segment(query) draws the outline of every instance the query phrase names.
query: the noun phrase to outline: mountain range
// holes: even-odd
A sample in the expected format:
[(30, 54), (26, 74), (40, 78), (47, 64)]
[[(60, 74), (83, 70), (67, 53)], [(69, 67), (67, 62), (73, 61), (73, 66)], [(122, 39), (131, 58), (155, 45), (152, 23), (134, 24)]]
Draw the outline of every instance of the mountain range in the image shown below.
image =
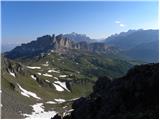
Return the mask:
[(37, 40), (31, 42), (26, 44), (22, 44), (22, 45), (17, 47), (10, 51), (5, 53), (7, 57), (12, 59), (19, 58), (24, 58), (36, 56), (41, 54), (42, 53), (46, 53), (50, 51), (50, 50), (61, 51), (61, 52), (67, 49), (79, 49), (83, 51), (87, 51), (99, 53), (110, 54), (120, 56), (124, 58), (127, 58), (131, 60), (136, 60), (146, 62), (156, 62), (158, 61), (159, 43), (158, 37), (159, 35), (158, 30), (129, 30), (129, 31), (118, 34), (112, 35), (104, 40), (103, 42), (96, 42), (85, 35), (78, 34), (73, 32), (74, 33), (68, 34), (62, 34), (55, 36), (54, 33), (51, 37), (51, 35), (47, 35), (40, 37), (37, 38)]
[[(102, 84), (98, 82), (100, 78), (107, 76), (108, 81), (113, 81), (125, 75), (129, 69), (136, 65), (152, 62), (156, 62), (158, 59), (158, 30), (130, 30), (130, 31), (110, 36), (102, 42), (96, 42), (95, 40), (91, 39), (85, 35), (77, 34), (77, 33), (54, 35), (45, 35), (34, 40), (16, 47), (10, 51), (6, 52), (1, 55), (1, 70), (2, 86), (1, 90), (2, 100), (2, 118), (29, 118), (40, 117), (51, 118), (58, 113), (64, 117), (73, 110), (72, 105), (77, 98), (88, 96), (96, 90), (91, 88), (96, 84)], [(116, 87), (116, 88), (112, 84), (109, 90), (115, 89), (119, 90), (117, 83), (123, 86), (130, 83), (114, 82)], [(84, 103), (84, 110), (86, 106), (91, 106)], [(103, 85), (99, 87), (103, 92)], [(138, 70), (132, 74), (136, 75)], [(124, 94), (123, 93), (115, 93), (119, 95)], [(126, 81), (129, 78), (124, 77)], [(75, 111), (79, 111), (76, 107)], [(121, 79), (116, 81), (122, 81)], [(97, 99), (97, 93), (95, 97)], [(94, 103), (94, 100), (90, 100)]]
[(158, 62), (159, 58), (158, 59), (159, 53), (159, 31), (157, 30), (145, 30), (139, 29), (141, 30), (130, 30), (126, 32), (121, 32), (123, 33), (113, 35), (107, 38), (104, 42), (108, 45), (110, 45), (120, 49), (122, 54), (125, 56), (126, 56), (131, 59), (139, 60), (147, 62)]

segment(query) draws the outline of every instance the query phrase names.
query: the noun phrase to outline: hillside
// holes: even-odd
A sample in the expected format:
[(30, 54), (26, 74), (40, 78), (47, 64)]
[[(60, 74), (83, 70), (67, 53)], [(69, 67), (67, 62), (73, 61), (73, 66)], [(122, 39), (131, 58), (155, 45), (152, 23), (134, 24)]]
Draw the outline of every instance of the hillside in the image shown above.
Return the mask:
[[(147, 64), (145, 65), (135, 66), (134, 68), (130, 69), (126, 75), (120, 78), (119, 78), (112, 80), (110, 78), (106, 77), (100, 77), (93, 88), (93, 93), (92, 93), (87, 97), (82, 97), (74, 102), (72, 106), (73, 111), (67, 115), (62, 118), (81, 119), (134, 119), (158, 119), (159, 117), (159, 69), (159, 64)], [(61, 118), (58, 114), (53, 118)]]
[[(35, 112), (34, 111), (33, 106), (39, 103), (44, 106), (42, 113), (49, 112), (54, 113), (58, 112), (62, 114), (66, 111), (71, 110), (71, 103), (76, 99), (82, 96), (85, 96), (91, 93), (92, 87), (98, 76), (102, 76), (105, 74), (113, 78), (121, 76), (126, 73), (129, 68), (133, 66), (133, 63), (115, 58), (105, 56), (101, 54), (94, 54), (91, 52), (84, 52), (80, 50), (68, 50), (70, 51), (65, 50), (65, 52), (60, 52), (52, 51), (39, 56), (34, 57), (30, 58), (24, 59), (11, 60), (3, 56), (2, 57), (2, 106), (3, 104), (2, 111), (2, 118), (23, 118), (28, 117), (33, 114), (32, 118)], [(49, 119), (53, 114), (50, 116), (44, 116)], [(41, 115), (39, 113), (35, 115)], [(33, 94), (28, 94), (30, 92)], [(62, 101), (55, 101), (60, 100)]]

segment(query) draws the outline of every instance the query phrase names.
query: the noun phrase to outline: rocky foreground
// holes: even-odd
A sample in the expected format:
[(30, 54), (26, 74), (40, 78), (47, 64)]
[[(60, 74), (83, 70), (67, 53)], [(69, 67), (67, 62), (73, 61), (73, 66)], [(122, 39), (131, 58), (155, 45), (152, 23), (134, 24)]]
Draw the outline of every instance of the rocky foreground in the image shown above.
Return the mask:
[[(73, 110), (74, 109), (71, 113), (67, 115), (62, 117), (63, 118), (74, 119), (93, 119), (99, 118), (103, 119), (106, 118), (110, 119), (127, 118), (141, 119), (139, 118), (148, 119), (146, 118), (158, 119), (159, 117), (159, 64), (148, 64), (144, 65), (136, 66), (135, 67), (129, 70), (127, 74), (123, 77), (117, 79), (111, 80), (111, 79), (107, 77), (100, 77), (93, 88), (93, 93), (91, 94), (87, 97), (86, 98), (82, 97), (74, 102), (72, 106)], [(61, 118), (58, 114), (53, 118)]]

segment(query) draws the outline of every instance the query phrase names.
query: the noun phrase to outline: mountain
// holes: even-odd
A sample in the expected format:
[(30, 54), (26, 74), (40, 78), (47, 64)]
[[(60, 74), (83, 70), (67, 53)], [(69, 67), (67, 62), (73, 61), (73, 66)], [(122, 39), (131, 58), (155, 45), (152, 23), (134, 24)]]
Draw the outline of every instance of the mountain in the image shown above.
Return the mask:
[[(159, 64), (147, 64), (145, 65), (135, 66), (134, 68), (130, 69), (126, 75), (120, 78), (119, 78), (112, 80), (110, 78), (106, 77), (100, 77), (93, 88), (93, 92), (87, 97), (80, 97), (82, 98), (76, 100), (72, 105), (72, 107), (73, 111), (69, 113), (65, 116), (63, 116), (63, 118), (80, 119), (158, 119), (159, 117), (159, 68)], [(53, 118), (61, 118), (58, 114)]]
[(129, 49), (134, 47), (138, 45), (150, 42), (158, 41), (158, 39), (159, 31), (157, 30), (128, 30), (130, 31), (120, 33), (120, 34), (113, 35), (107, 38), (105, 41), (107, 44), (115, 46), (120, 48), (121, 49)]
[[(107, 76), (110, 81), (114, 81), (125, 74), (133, 66), (144, 62), (134, 61), (122, 56), (124, 55), (128, 56), (127, 51), (123, 51), (115, 46), (112, 46), (105, 43), (80, 41), (76, 42), (67, 37), (62, 34), (56, 36), (54, 35), (47, 35), (39, 37), (35, 40), (25, 44), (16, 47), (12, 50), (8, 52), (1, 54), (1, 82), (2, 86), (1, 90), (2, 100), (2, 118), (26, 118), (41, 117), (50, 118), (58, 113), (63, 116), (67, 115), (71, 111), (73, 111), (72, 107), (72, 103), (77, 99), (81, 97), (85, 97), (91, 94), (94, 84), (100, 84), (95, 81), (102, 78), (102, 76)], [(150, 41), (152, 43), (144, 43), (136, 46), (136, 49), (132, 49), (132, 57), (134, 57), (134, 51), (142, 51), (144, 50), (140, 48), (146, 48), (148, 51), (148, 46), (151, 46), (149, 51), (154, 51), (154, 49), (152, 50), (153, 45), (158, 43)], [(127, 35), (124, 33), (120, 36), (127, 36), (136, 31), (130, 31)], [(118, 83), (120, 86), (124, 82), (115, 82), (115, 87)], [(98, 86), (101, 90), (103, 91), (103, 86), (102, 88)], [(121, 92), (115, 94), (121, 95)], [(150, 58), (152, 60), (154, 56)], [(110, 88), (114, 89), (114, 87)]]
[(49, 36), (51, 35), (47, 35), (37, 38), (37, 40), (31, 42), (26, 44), (22, 44), (22, 45), (17, 47), (10, 51), (5, 53), (5, 55), (6, 57), (11, 59), (22, 58), (29, 58), (43, 54), (51, 51), (55, 51), (62, 52), (67, 50), (68, 49), (75, 49), (75, 50), (79, 49), (83, 51), (97, 52), (104, 53), (108, 54), (115, 53), (118, 51), (116, 48), (106, 45), (102, 43), (88, 43), (84, 41), (79, 42), (75, 42), (64, 36), (64, 35), (61, 34), (56, 36), (55, 35)]
[(84, 34), (80, 34), (73, 32), (69, 34), (65, 34), (62, 36), (66, 37), (71, 40), (75, 42), (83, 42), (81, 41), (91, 43), (92, 42), (96, 42), (94, 41), (96, 40), (92, 39)]
[(122, 51), (118, 54), (124, 54), (124, 56), (126, 56), (131, 59), (144, 61), (147, 62), (157, 62), (158, 60), (158, 54), (159, 48), (158, 44), (159, 40), (159, 31), (157, 30), (130, 30), (127, 32), (121, 32), (123, 33), (113, 35), (107, 38), (105, 41), (106, 44), (109, 45), (113, 46), (120, 49)]
[[(42, 116), (47, 118), (51, 118), (56, 113), (66, 114), (66, 111), (71, 111), (71, 106), (74, 100), (82, 96), (87, 96), (92, 92), (92, 88), (94, 84), (98, 77), (105, 75), (109, 76), (110, 78), (114, 78), (119, 77), (125, 74), (129, 68), (130, 68), (134, 65), (132, 62), (119, 59), (106, 55), (88, 51), (84, 51), (79, 49), (66, 49), (63, 52), (63, 47), (69, 47), (68, 45), (73, 44), (66, 39), (62, 40), (60, 36), (57, 36), (55, 44), (59, 51), (54, 51), (52, 50), (39, 56), (35, 56), (30, 58), (16, 59), (10, 59), (3, 55), (2, 54), (1, 66), (1, 78), (2, 112), (2, 118), (30, 118)], [(41, 48), (36, 48), (37, 45), (42, 46), (34, 42), (34, 47), (36, 50)], [(35, 109), (36, 105), (40, 111), (35, 111), (38, 109)], [(42, 50), (47, 47), (44, 45)], [(50, 41), (54, 41), (51, 38)], [(44, 44), (49, 44), (47, 43), (44, 42)], [(29, 43), (26, 48), (30, 45)]]
[(122, 54), (124, 54), (130, 57), (131, 58), (136, 59), (134, 60), (139, 60), (149, 62), (158, 62), (159, 60), (159, 48), (158, 50), (159, 46), (159, 41), (154, 41), (152, 42), (144, 43), (136, 46), (126, 51), (122, 52)]

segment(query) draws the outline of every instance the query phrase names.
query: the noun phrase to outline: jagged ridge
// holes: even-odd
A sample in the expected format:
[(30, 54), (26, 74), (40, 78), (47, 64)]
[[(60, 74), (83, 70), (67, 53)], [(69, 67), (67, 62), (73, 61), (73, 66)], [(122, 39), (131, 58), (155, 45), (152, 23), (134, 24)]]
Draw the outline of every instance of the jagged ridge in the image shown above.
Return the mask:
[(37, 38), (37, 40), (26, 44), (22, 44), (22, 45), (15, 48), (9, 52), (5, 53), (5, 56), (12, 59), (19, 58), (28, 58), (33, 57), (39, 55), (43, 53), (46, 53), (52, 50), (60, 52), (70, 49), (78, 49), (86, 51), (96, 52), (105, 53), (116, 53), (117, 51), (118, 50), (114, 48), (109, 46), (102, 43), (89, 43), (82, 41), (84, 42), (78, 42), (78, 43), (73, 41), (61, 34), (57, 36), (53, 35), (52, 36), (48, 35)]

